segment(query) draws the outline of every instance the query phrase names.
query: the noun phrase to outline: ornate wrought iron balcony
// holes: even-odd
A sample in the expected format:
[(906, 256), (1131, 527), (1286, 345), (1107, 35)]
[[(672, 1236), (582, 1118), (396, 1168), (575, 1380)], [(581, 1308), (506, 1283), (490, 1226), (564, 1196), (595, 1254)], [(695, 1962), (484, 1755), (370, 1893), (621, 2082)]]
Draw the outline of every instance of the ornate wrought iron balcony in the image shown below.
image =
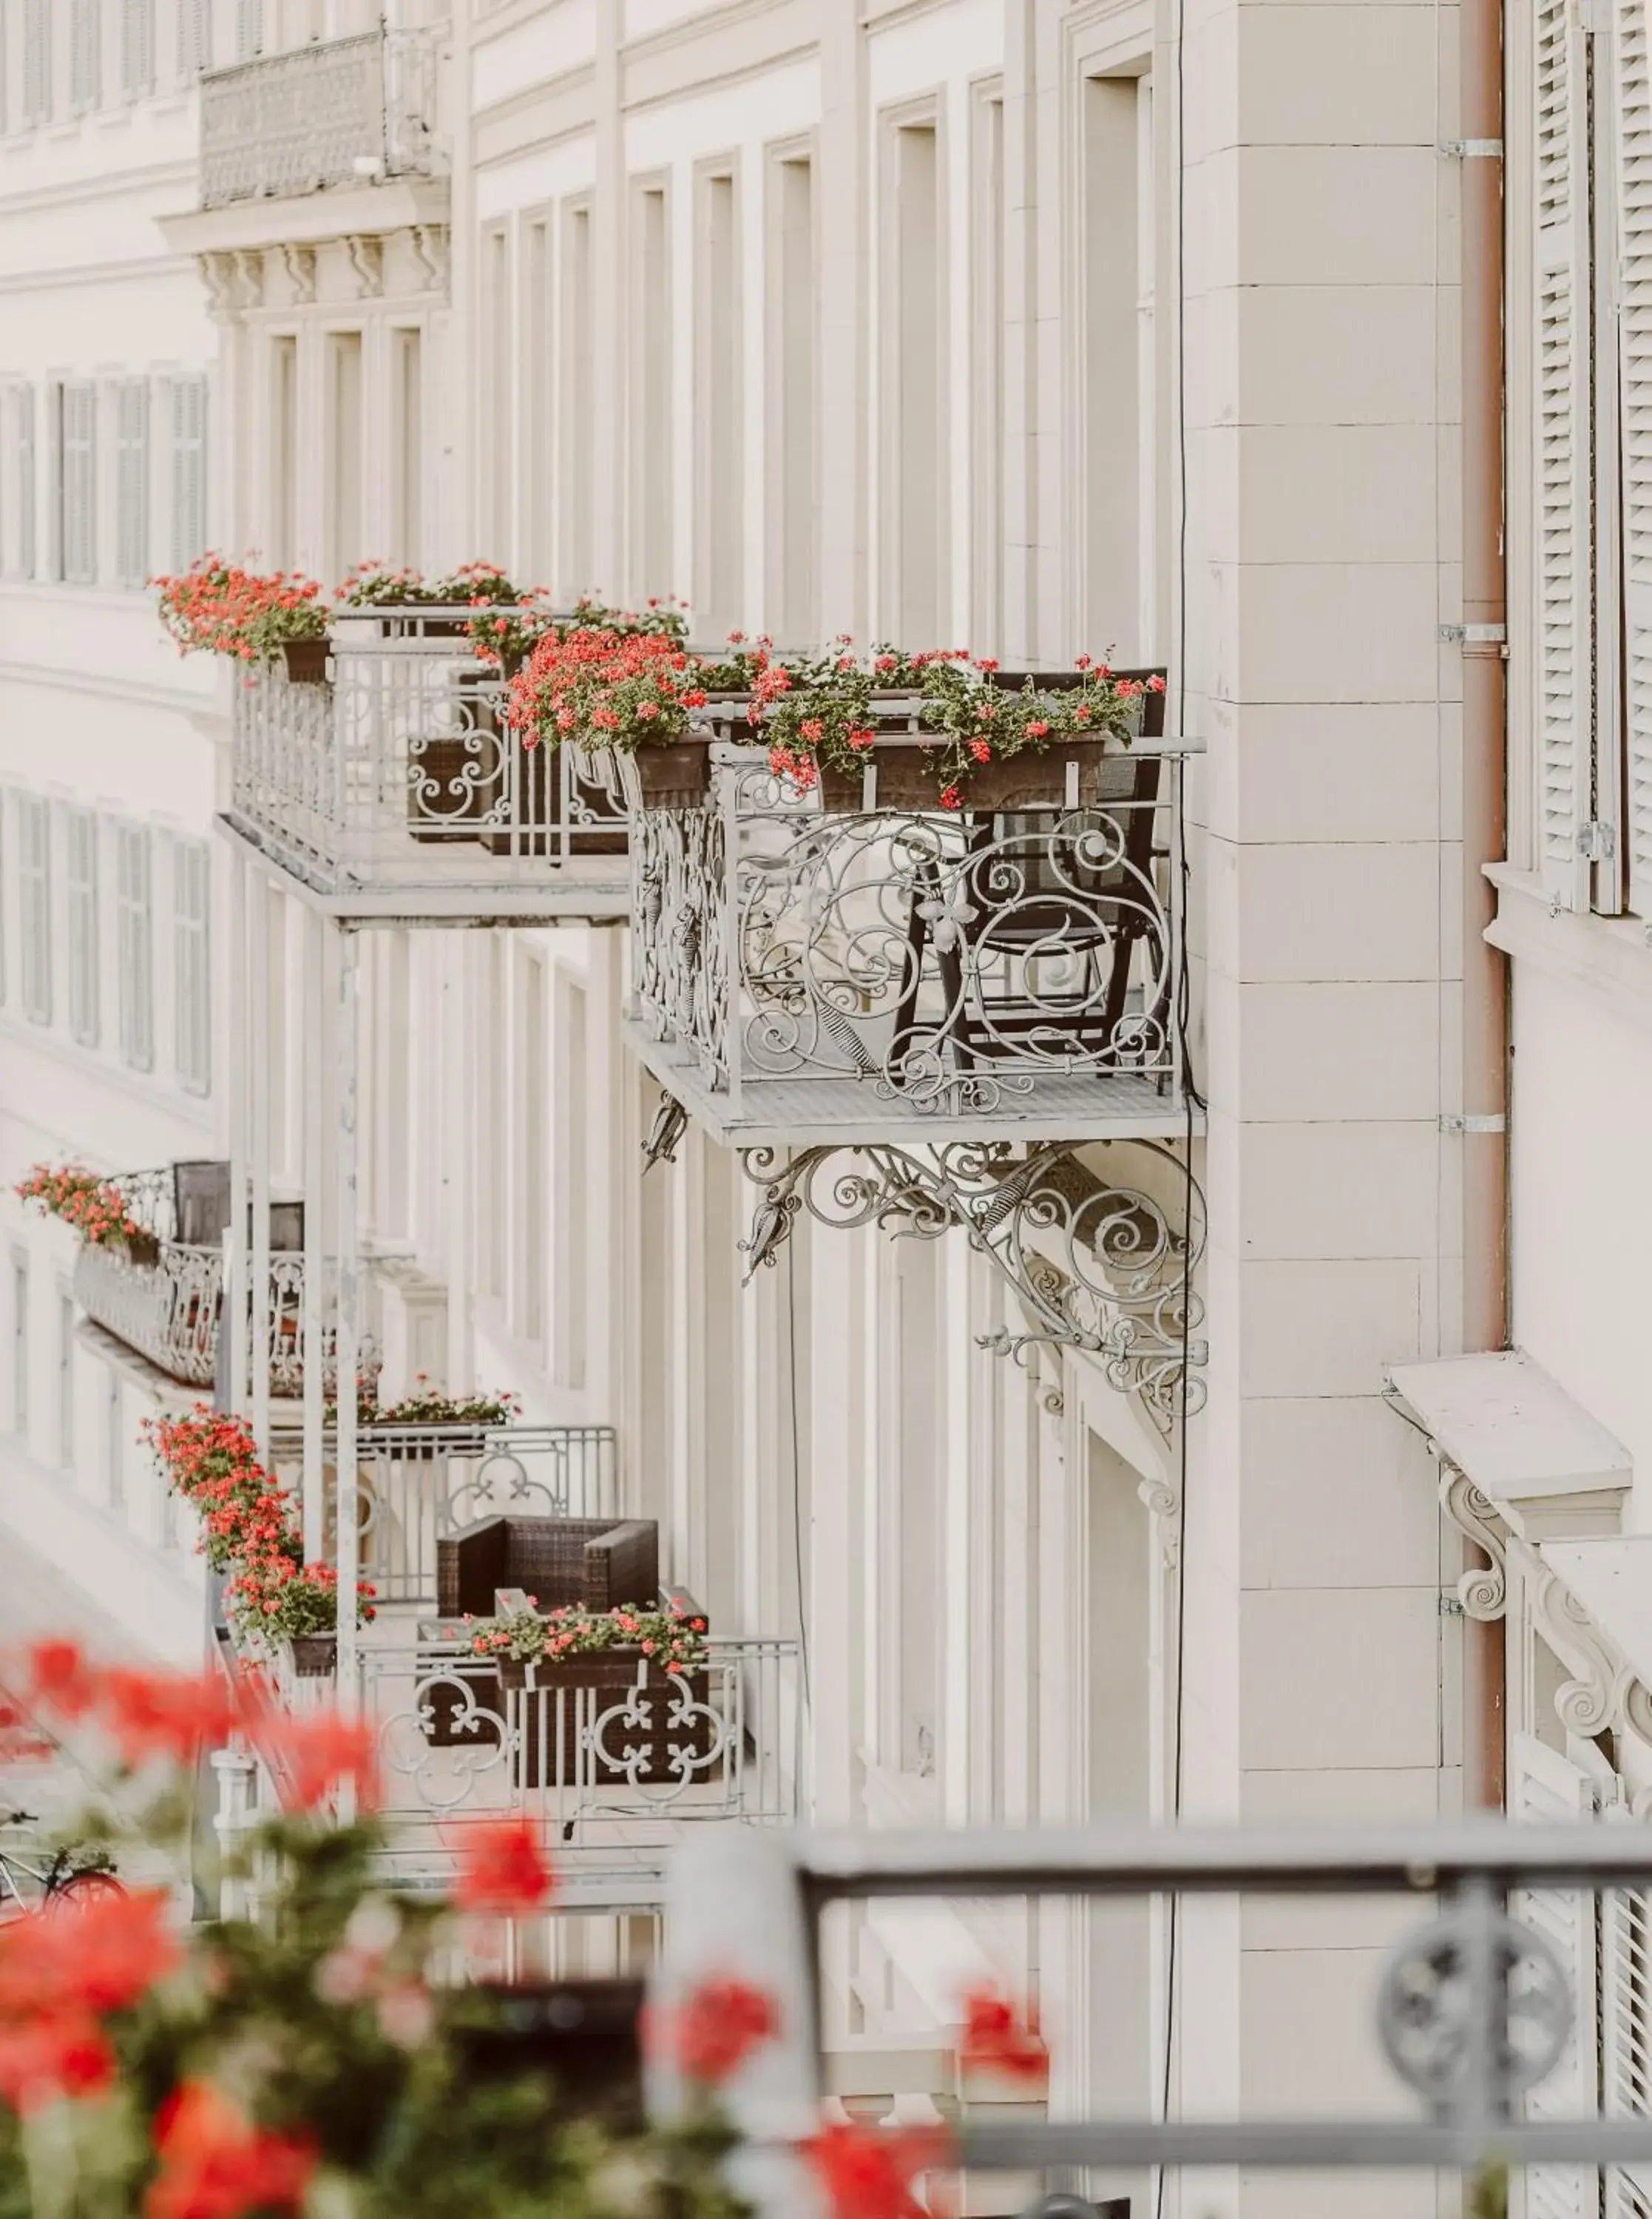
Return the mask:
[(1147, 737), (1099, 757), (1045, 758), (1055, 799), (959, 811), (879, 805), (926, 734), (910, 703), (904, 732), (880, 736), (858, 793), (804, 792), (771, 773), (764, 753), (725, 737), (712, 743), (712, 793), (703, 808), (638, 808), (632, 817), (631, 972), (627, 1036), (665, 1090), (720, 1141), (748, 1148), (879, 1142), (1175, 1136), (1187, 1116), (1181, 1022), (1184, 871), (1181, 791), (1187, 742)]
[[(210, 1390), (216, 1381), (223, 1293), (223, 1251), (218, 1241), (175, 1239), (177, 1230), (199, 1234), (199, 1227), (179, 1224), (175, 1174), (179, 1166), (122, 1175), (117, 1181), (134, 1220), (156, 1236), (155, 1261), (138, 1261), (115, 1247), (82, 1246), (73, 1279), (74, 1297), (89, 1319), (180, 1383)], [(271, 1389), (276, 1395), (295, 1396), (302, 1393), (303, 1258), (298, 1252), (276, 1252), (270, 1257), (267, 1313)], [(326, 1332), (325, 1379), (329, 1395), (336, 1391), (332, 1327)], [(370, 1350), (359, 1367), (365, 1379), (377, 1377), (377, 1355)]]
[(476, 611), (400, 608), (337, 621), (325, 668), (295, 683), (279, 665), (237, 679), (233, 716), (231, 829), (314, 891), (337, 915), (446, 917), (623, 917), (628, 905), (624, 801), (599, 763), (574, 749), (525, 748), (504, 721), (504, 679), (474, 656), (463, 630)]
[(377, 30), (363, 35), (307, 45), (208, 74), (201, 82), (201, 206), (208, 209), (252, 198), (294, 196), (380, 177), (432, 175), (437, 168), (437, 50), (432, 30)]

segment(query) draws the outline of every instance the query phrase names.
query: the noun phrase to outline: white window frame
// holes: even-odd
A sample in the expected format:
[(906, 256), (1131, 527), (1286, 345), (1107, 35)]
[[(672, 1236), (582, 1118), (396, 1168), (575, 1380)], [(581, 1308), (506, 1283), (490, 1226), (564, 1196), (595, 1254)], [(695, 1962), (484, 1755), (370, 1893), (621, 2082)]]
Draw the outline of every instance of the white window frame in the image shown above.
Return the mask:
[(173, 844), (174, 1061), (177, 1083), (187, 1093), (209, 1095), (212, 1079), (211, 848), (206, 842), (180, 839)]
[(147, 1072), (154, 1068), (153, 843), (148, 826), (119, 822), (115, 828), (116, 855), (115, 902), (119, 1044), (121, 1059), (130, 1069)]
[(44, 797), (20, 792), (17, 795), (19, 911), (22, 1001), (24, 1014), (31, 1022), (48, 1027), (53, 1022), (52, 867), (51, 809)]
[(146, 587), (150, 573), (150, 476), (149, 458), (150, 393), (146, 377), (121, 378), (115, 385), (116, 583), (129, 589)]
[(69, 1018), (71, 1035), (79, 1045), (96, 1048), (100, 1036), (100, 949), (98, 923), (98, 819), (91, 809), (71, 807), (65, 811)]

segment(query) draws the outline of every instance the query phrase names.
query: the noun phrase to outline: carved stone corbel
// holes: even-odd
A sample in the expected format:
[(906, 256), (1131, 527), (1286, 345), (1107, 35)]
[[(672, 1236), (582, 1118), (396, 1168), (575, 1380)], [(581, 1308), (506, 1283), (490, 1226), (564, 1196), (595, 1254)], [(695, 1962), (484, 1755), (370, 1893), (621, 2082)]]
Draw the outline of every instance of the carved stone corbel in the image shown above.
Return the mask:
[(317, 260), (314, 246), (289, 243), (283, 243), (281, 251), (294, 305), (307, 305), (315, 300)]
[(349, 234), (345, 240), (351, 269), (355, 276), (359, 296), (364, 299), (381, 297), (383, 289), (383, 241), (380, 236), (370, 234)]
[(256, 308), (262, 304), (264, 289), (264, 263), (262, 251), (238, 248), (233, 254), (237, 296), (236, 306), (242, 308)]
[(413, 253), (426, 280), (426, 289), (446, 295), (450, 255), (450, 234), (445, 226), (418, 225), (411, 228), (410, 235)]
[(1556, 1712), (1565, 1729), (1582, 1738), (1591, 1740), (1615, 1722), (1621, 1667), (1600, 1639), (1587, 1613), (1556, 1574), (1544, 1568), (1533, 1590), (1533, 1614), (1546, 1641), (1574, 1676), (1562, 1686), (1555, 1696)]
[(1465, 1570), (1457, 1582), (1457, 1594), (1467, 1617), (1482, 1623), (1494, 1622), (1505, 1616), (1507, 1602), (1506, 1532), (1494, 1505), (1465, 1472), (1440, 1458), (1439, 1501), (1449, 1524), (1491, 1559), (1489, 1565)]
[(225, 316), (233, 313), (238, 307), (238, 277), (235, 257), (229, 252), (210, 252), (197, 255), (197, 266), (208, 292), (209, 312), (215, 316)]

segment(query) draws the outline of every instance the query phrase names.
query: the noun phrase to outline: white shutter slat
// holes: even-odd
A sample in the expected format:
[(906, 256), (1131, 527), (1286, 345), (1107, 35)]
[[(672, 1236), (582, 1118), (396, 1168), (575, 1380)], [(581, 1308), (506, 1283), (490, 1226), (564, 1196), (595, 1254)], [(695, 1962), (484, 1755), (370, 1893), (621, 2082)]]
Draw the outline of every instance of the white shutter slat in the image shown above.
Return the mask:
[(1587, 910), (1590, 870), (1579, 836), (1590, 818), (1594, 712), (1592, 646), (1590, 275), (1587, 183), (1589, 163), (1583, 33), (1574, 26), (1570, 0), (1539, 0), (1537, 14), (1537, 215), (1535, 289), (1537, 429), (1536, 538), (1538, 648), (1539, 843), (1543, 880), (1550, 897), (1568, 909)]
[[(1510, 1895), (1511, 1913), (1547, 1937), (1564, 1966), (1574, 2002), (1574, 2021), (1564, 2049), (1553, 2071), (1529, 2092), (1525, 2103), (1529, 2119), (1576, 2118), (1595, 2113), (1600, 2102), (1597, 2036), (1599, 1949), (1596, 1898), (1584, 1890), (1521, 1890)], [(1593, 1818), (1597, 1810), (1597, 1788), (1581, 1768), (1530, 1736), (1511, 1737), (1506, 1807), (1512, 1819), (1544, 1825)], [(1525, 2174), (1525, 2219), (1600, 2219), (1599, 2173), (1593, 2167), (1533, 2166)]]
[(33, 385), (25, 385), (16, 395), (17, 488), (17, 538), (19, 574), (26, 578), (36, 575), (36, 501), (35, 395)]
[(121, 0), (121, 42), (122, 91), (128, 96), (138, 96), (150, 90), (153, 78), (153, 40), (152, 0)]
[(206, 547), (206, 421), (207, 390), (205, 376), (196, 375), (174, 378), (171, 388), (171, 530), (173, 569), (186, 570)]
[(1652, 98), (1646, 18), (1643, 6), (1618, 0), (1613, 13), (1612, 107), (1618, 290), (1618, 356), (1623, 583), (1624, 775), (1624, 838), (1627, 855), (1630, 907), (1652, 916)]

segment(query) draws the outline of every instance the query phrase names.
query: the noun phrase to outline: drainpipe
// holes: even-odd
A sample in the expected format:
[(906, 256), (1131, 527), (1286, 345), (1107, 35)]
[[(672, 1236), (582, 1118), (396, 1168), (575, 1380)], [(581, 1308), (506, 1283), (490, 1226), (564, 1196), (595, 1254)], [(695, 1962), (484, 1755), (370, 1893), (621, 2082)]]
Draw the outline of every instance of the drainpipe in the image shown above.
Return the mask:
[[(1463, 1137), (1463, 1346), (1471, 1352), (1509, 1346), (1508, 982), (1506, 960), (1483, 939), (1495, 902), (1481, 866), (1506, 855), (1506, 650), (1499, 636), (1506, 621), (1505, 553), (1503, 95), (1503, 0), (1461, 0), (1462, 273), (1463, 583), (1463, 1109), (1468, 1128)], [(1503, 1626), (1469, 1621), (1465, 1627), (1465, 1799), (1471, 1806), (1501, 1807), (1504, 1785), (1505, 1662)]]

